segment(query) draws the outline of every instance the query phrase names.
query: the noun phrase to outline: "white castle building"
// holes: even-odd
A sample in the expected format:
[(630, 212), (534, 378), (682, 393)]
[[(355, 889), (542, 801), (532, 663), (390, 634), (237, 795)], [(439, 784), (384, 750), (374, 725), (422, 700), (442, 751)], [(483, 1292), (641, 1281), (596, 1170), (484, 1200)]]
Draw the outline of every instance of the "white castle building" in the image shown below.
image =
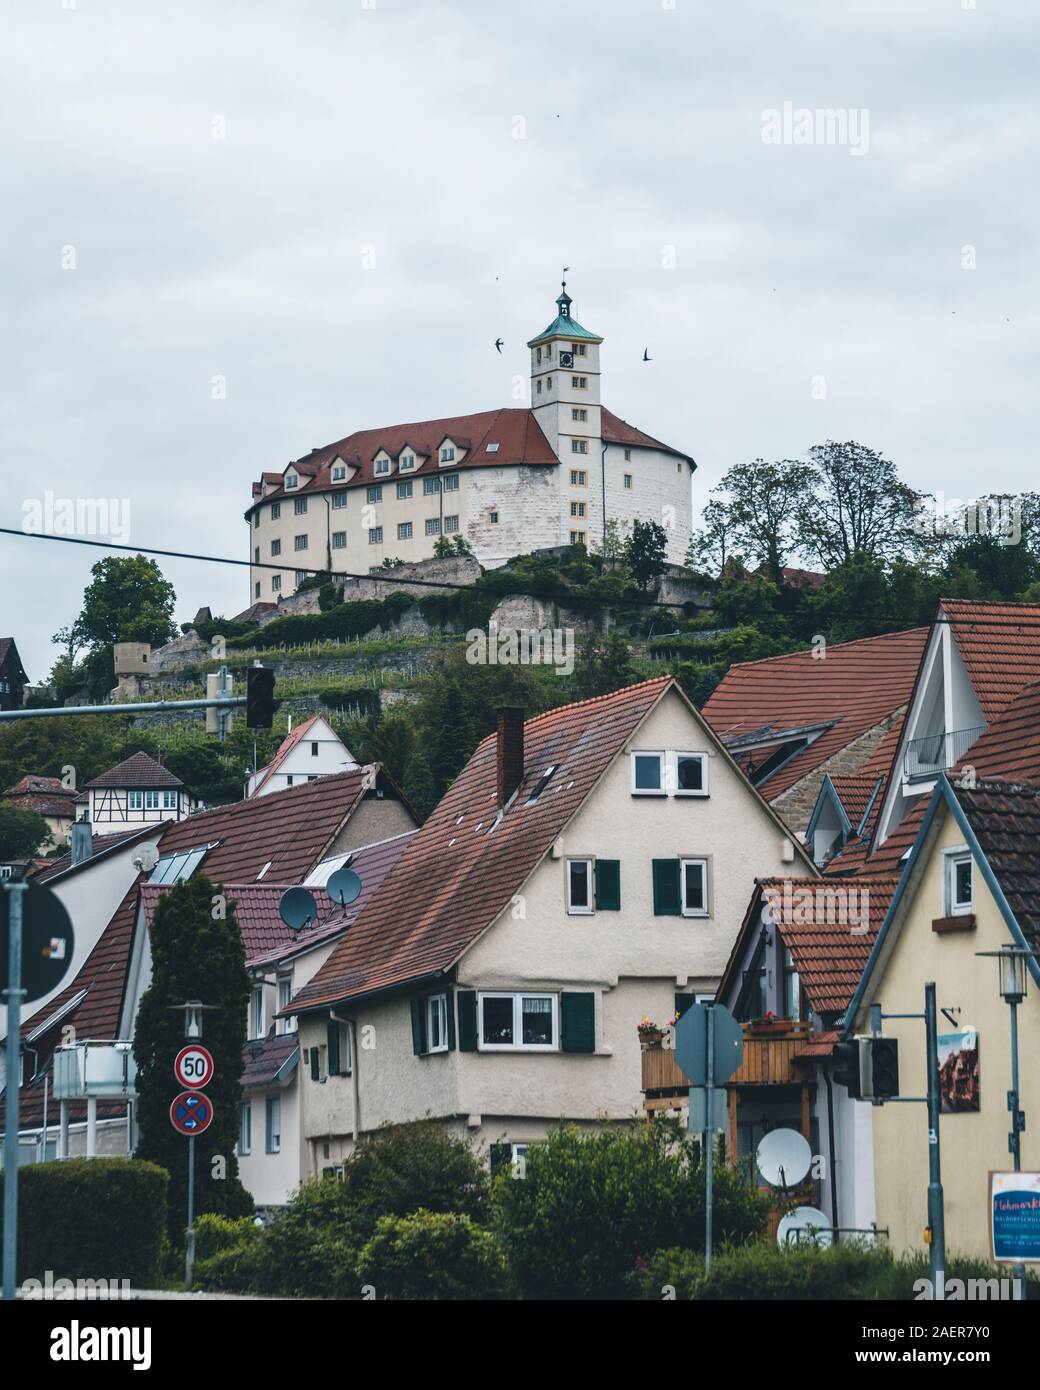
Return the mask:
[(439, 538), (463, 538), (481, 564), (492, 568), (523, 552), (567, 544), (601, 545), (607, 523), (615, 521), (622, 530), (634, 520), (657, 521), (667, 530), (669, 562), (682, 563), (691, 533), (693, 458), (628, 424), (601, 404), (601, 338), (575, 321), (564, 281), (553, 322), (529, 342), (531, 405), (359, 431), (289, 464), (282, 473), (266, 472), (252, 487), (252, 502), (245, 514), (250, 530), (250, 601), (275, 602), (316, 571), (363, 573), (387, 560), (415, 561), (432, 556)]

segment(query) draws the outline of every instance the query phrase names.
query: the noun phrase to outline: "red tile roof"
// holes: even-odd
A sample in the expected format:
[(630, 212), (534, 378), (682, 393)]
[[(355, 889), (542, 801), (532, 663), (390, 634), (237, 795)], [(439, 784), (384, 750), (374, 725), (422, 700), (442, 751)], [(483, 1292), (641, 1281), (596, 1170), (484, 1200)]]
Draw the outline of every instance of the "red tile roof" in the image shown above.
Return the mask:
[[(757, 731), (778, 733), (834, 721), (830, 727), (762, 784), (762, 793), (772, 801), (842, 749), (906, 705), (910, 697), (930, 629), (922, 628), (827, 647), (821, 660), (809, 650), (732, 666), (701, 712), (724, 742)], [(747, 755), (760, 762), (764, 753), (749, 749), (740, 759), (743, 766)]]
[[(502, 816), (497, 815), (495, 734), (482, 742), (360, 917), (293, 1003), (306, 1009), (389, 988), (448, 969), (510, 902), (639, 725), (674, 682), (670, 677), (659, 677), (602, 697), (565, 706), (529, 720), (524, 725), (524, 780)], [(533, 806), (525, 804), (536, 781), (550, 764), (557, 769)]]
[(298, 1062), (299, 1040), (294, 1032), (248, 1042), (243, 1050), (243, 1069), (241, 1084), (245, 1088), (271, 1085), (292, 1071)]
[(16, 802), (22, 808), (32, 810), (41, 815), (56, 817), (73, 817), (77, 792), (64, 786), (60, 778), (27, 775), (4, 792), (3, 800)]
[(130, 756), (111, 769), (85, 784), (85, 789), (116, 788), (122, 789), (161, 788), (177, 788), (183, 786), (183, 782), (149, 755), (141, 751)]
[[(374, 475), (374, 456), (383, 449), (395, 459), (406, 448), (416, 453), (416, 466), (404, 476), (441, 472), (437, 449), (447, 437), (467, 450), (465, 456), (451, 465), (451, 469), (524, 465), (558, 467), (560, 462), (541, 429), (532, 410), (524, 408), (505, 408), (472, 414), (357, 431), (292, 463), (302, 477), (301, 485), (285, 493), (282, 473), (265, 472), (258, 483), (253, 484), (253, 505), (313, 491), (361, 487), (388, 482), (387, 475)], [(604, 407), (600, 409), (603, 440), (627, 446), (659, 449), (685, 459), (689, 457), (622, 420)], [(349, 481), (332, 482), (331, 466), (338, 458), (358, 469)], [(261, 493), (264, 480), (270, 485), (266, 497)], [(488, 444), (498, 444), (496, 451), (487, 453)]]
[(950, 621), (952, 632), (987, 723), (992, 724), (1024, 687), (1040, 682), (1040, 605), (942, 599), (941, 607)]
[(360, 801), (374, 776), (385, 776), (377, 764), (367, 769), (358, 769), (337, 774), (168, 823), (158, 847), (162, 856), (216, 842), (203, 861), (202, 871), (216, 883), (253, 881), (266, 863), (271, 862), (266, 877), (277, 883), (298, 883), (321, 858)]
[(877, 775), (856, 774), (852, 775), (831, 774), (830, 780), (854, 831), (857, 831), (868, 808), (873, 812), (880, 794), (879, 783), (883, 783), (885, 779)]
[(961, 779), (966, 767), (971, 766), (988, 779), (993, 778), (1040, 784), (1040, 682), (1026, 687), (1009, 702), (990, 728), (969, 749), (961, 763), (950, 773), (951, 779)]
[(311, 728), (323, 717), (319, 714), (315, 714), (292, 729), (280, 745), (271, 760), (264, 768), (260, 769), (258, 781), (251, 795), (255, 796), (264, 785), (271, 775), (276, 772), (288, 756), (299, 744)]
[(1040, 786), (988, 778), (971, 789), (954, 786), (954, 793), (1022, 931), (1035, 947), (1040, 941), (1040, 863), (1037, 852), (1040, 841)]

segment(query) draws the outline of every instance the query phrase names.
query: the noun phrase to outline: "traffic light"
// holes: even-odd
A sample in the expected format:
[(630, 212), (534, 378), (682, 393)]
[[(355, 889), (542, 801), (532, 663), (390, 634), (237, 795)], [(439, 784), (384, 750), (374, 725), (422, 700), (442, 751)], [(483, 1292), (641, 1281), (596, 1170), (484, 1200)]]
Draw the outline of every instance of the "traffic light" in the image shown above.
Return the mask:
[(246, 712), (246, 723), (249, 728), (271, 728), (276, 705), (274, 698), (275, 674), (271, 668), (252, 667), (247, 669)]
[(899, 1095), (898, 1043), (896, 1039), (876, 1036), (869, 1039), (871, 1063), (872, 1091), (873, 1100), (882, 1100), (894, 1098)]
[(838, 1042), (835, 1046), (833, 1055), (835, 1060), (834, 1080), (847, 1088), (849, 1098), (857, 1100), (862, 1099), (860, 1053), (860, 1039), (855, 1038)]

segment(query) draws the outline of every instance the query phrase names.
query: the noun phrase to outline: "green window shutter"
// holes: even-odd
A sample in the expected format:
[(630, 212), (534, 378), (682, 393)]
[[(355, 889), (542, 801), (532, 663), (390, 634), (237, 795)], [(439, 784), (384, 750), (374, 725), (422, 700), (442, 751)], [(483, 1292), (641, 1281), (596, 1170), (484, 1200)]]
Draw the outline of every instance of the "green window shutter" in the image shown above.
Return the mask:
[(471, 990), (460, 990), (457, 995), (458, 1007), (458, 1046), (460, 1051), (477, 1051), (477, 1001), (476, 992)]
[(327, 1024), (328, 1072), (330, 1076), (341, 1074), (340, 1057), (340, 1027), (338, 1023), (330, 1019)]
[(507, 1143), (492, 1143), (490, 1147), (490, 1170), (492, 1178), (500, 1172), (507, 1170), (511, 1164), (512, 1158), (511, 1144)]
[(694, 1004), (695, 1000), (693, 993), (676, 993), (674, 996), (674, 1005), (675, 1011), (680, 1017)]
[(422, 1055), (426, 1052), (425, 1039), (425, 1023), (423, 1001), (418, 998), (412, 998), (410, 1002), (413, 1051), (414, 1055)]
[(653, 883), (653, 907), (654, 915), (680, 915), (681, 906), (680, 891), (680, 861), (676, 859), (656, 859), (652, 861)]
[(595, 904), (597, 910), (620, 910), (621, 903), (620, 890), (620, 860), (595, 859)]
[(455, 1050), (456, 1044), (455, 1001), (454, 992), (449, 988), (445, 994), (447, 1029), (447, 1046), (449, 1051)]
[(562, 992), (561, 997), (561, 1047), (564, 1052), (595, 1052), (595, 995), (591, 992)]
[(316, 1045), (312, 1045), (309, 1050), (310, 1068), (310, 1073), (312, 1080), (317, 1081), (320, 1079), (320, 1063), (318, 1047)]

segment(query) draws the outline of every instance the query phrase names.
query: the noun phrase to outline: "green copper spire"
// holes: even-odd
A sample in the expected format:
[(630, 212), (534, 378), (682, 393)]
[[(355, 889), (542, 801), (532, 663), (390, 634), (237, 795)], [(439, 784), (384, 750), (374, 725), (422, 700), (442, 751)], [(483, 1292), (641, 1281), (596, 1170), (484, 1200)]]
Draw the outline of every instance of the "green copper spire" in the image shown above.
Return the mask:
[[(557, 336), (563, 336), (595, 342), (602, 342), (602, 338), (585, 328), (571, 317), (572, 300), (566, 289), (566, 279), (561, 281), (561, 292), (556, 301), (558, 313), (553, 322), (541, 333), (526, 344), (531, 347), (547, 339)], [(565, 274), (569, 267), (564, 267)]]

